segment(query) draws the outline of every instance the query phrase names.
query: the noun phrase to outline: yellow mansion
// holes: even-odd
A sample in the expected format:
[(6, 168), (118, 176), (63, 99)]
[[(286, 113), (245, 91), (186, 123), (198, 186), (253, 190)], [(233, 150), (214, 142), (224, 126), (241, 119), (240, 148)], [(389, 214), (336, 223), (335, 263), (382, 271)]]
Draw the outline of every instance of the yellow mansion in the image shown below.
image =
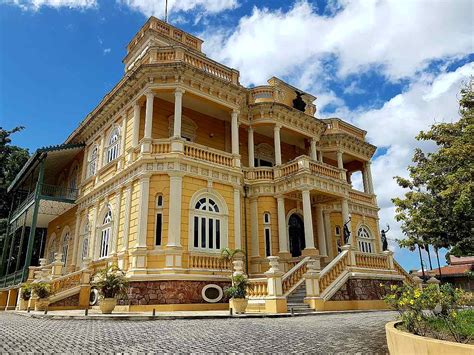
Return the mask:
[[(407, 277), (390, 252), (382, 250), (378, 222), (378, 210), (369, 161), (377, 148), (365, 141), (366, 132), (338, 118), (316, 119), (315, 97), (272, 76), (265, 86), (246, 88), (239, 84), (239, 72), (210, 59), (200, 50), (203, 41), (152, 16), (127, 46), (124, 76), (69, 136), (63, 144), (40, 149), (30, 158), (9, 188), (15, 199), (11, 212), (0, 265), (0, 309), (20, 307), (18, 287), (24, 282), (48, 281), (53, 289), (50, 309), (89, 308), (90, 278), (94, 272), (113, 263), (125, 271), (130, 281), (129, 298), (120, 302), (125, 310), (203, 310), (228, 308), (228, 302), (222, 292), (230, 283), (229, 276), (235, 266), (249, 276), (248, 311), (287, 312), (287, 307), (321, 309), (365, 309), (382, 307), (380, 283), (399, 283)], [(219, 257), (222, 248), (243, 249), (247, 257), (233, 266)], [(361, 192), (352, 188), (351, 174), (361, 172), (364, 188)], [(350, 235), (344, 233), (345, 225)]]

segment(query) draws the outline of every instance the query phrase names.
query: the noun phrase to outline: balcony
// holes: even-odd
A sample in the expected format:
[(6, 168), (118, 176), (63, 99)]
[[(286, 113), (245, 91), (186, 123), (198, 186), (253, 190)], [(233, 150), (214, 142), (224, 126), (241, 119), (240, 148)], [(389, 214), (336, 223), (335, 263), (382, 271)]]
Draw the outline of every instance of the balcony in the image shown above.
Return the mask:
[[(249, 89), (249, 104), (268, 103), (266, 102), (274, 103), (272, 102), (283, 104), (290, 107), (293, 107), (292, 100), (293, 102), (293, 98), (289, 98), (288, 95), (283, 93), (281, 89), (276, 86), (268, 85), (263, 86), (259, 86)], [(309, 115), (312, 116), (316, 113), (316, 106), (310, 102), (305, 102), (306, 106), (304, 112)]]
[(366, 131), (358, 128), (346, 122), (345, 122), (338, 118), (330, 118), (321, 120), (326, 123), (327, 127), (325, 134), (334, 134), (343, 133), (352, 136), (361, 140), (365, 140)]

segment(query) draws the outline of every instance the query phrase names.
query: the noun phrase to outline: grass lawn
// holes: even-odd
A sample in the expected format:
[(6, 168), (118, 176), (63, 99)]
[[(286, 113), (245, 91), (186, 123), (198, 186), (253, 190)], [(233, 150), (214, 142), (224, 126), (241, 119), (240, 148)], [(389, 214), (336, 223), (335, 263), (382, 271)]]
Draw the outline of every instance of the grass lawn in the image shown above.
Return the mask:
[[(450, 323), (438, 317), (429, 319), (427, 323), (429, 329), (426, 335), (434, 338), (452, 341), (460, 340), (469, 344), (474, 344), (474, 309), (468, 309), (459, 311), (454, 322)], [(456, 333), (456, 336), (452, 333)]]

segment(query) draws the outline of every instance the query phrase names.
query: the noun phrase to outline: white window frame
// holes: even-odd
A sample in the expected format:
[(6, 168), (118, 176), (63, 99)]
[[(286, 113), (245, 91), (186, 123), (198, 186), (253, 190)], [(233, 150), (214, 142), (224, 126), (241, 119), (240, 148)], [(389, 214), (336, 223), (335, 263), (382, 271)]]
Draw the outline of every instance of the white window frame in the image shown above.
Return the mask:
[(363, 225), (358, 228), (357, 233), (357, 238), (359, 251), (365, 253), (376, 253), (374, 239), (371, 232), (369, 228)]
[[(161, 247), (163, 243), (163, 223), (164, 225), (163, 216), (163, 211), (164, 199), (163, 194), (157, 194), (155, 200), (155, 207), (156, 211), (155, 216), (155, 224), (154, 243), (155, 247)], [(158, 227), (157, 222), (158, 216), (161, 216), (160, 237), (160, 243), (157, 243), (157, 239)]]
[(102, 220), (102, 225), (100, 231), (100, 236), (99, 255), (99, 259), (103, 259), (109, 257), (110, 245), (112, 238), (112, 212), (110, 208), (108, 208)]
[[(209, 253), (220, 253), (220, 250), (227, 247), (228, 243), (227, 235), (228, 235), (228, 221), (227, 209), (223, 200), (211, 194), (197, 194), (197, 198), (191, 200), (190, 211), (189, 246), (191, 250)], [(204, 246), (202, 242), (203, 222), (204, 222), (205, 241)], [(212, 235), (209, 232), (211, 223), (212, 225)], [(219, 234), (219, 245), (217, 243), (217, 238)], [(197, 235), (197, 245), (194, 243)], [(211, 236), (212, 238), (212, 247), (210, 247), (211, 243)], [(219, 233), (217, 231), (219, 228)]]
[(263, 229), (264, 233), (263, 235), (264, 239), (265, 251), (265, 256), (267, 257), (272, 255), (272, 244), (271, 237), (272, 239), (271, 226), (271, 214), (268, 212), (264, 212), (263, 217), (263, 223), (264, 227)]
[(95, 175), (97, 171), (97, 165), (99, 153), (99, 148), (97, 144), (95, 144), (92, 148), (89, 154), (87, 164), (87, 177), (90, 177)]
[(106, 164), (107, 164), (117, 159), (120, 155), (120, 142), (121, 140), (120, 131), (119, 127), (114, 127), (111, 132), (108, 141), (108, 145), (106, 151)]
[(87, 258), (89, 257), (89, 223), (88, 218), (85, 222), (84, 229), (83, 227), (81, 238), (81, 246), (80, 261), (82, 261)]

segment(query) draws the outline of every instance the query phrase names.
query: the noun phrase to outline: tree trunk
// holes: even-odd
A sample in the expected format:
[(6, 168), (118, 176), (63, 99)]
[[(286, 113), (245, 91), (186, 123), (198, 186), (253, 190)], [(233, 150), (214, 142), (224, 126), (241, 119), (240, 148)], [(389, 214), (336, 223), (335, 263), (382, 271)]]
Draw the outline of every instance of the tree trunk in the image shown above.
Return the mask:
[(419, 255), (420, 261), (422, 272), (422, 277), (424, 281), (425, 279), (425, 274), (423, 262), (422, 257), (421, 248), (419, 244), (418, 245)]
[(426, 244), (425, 247), (426, 250), (428, 255), (430, 270), (432, 270), (433, 269), (432, 264), (430, 252), (429, 244)]
[(437, 248), (435, 248), (436, 255), (437, 259), (438, 268), (440, 279), (442, 276), (440, 264), (439, 257), (439, 249)]

